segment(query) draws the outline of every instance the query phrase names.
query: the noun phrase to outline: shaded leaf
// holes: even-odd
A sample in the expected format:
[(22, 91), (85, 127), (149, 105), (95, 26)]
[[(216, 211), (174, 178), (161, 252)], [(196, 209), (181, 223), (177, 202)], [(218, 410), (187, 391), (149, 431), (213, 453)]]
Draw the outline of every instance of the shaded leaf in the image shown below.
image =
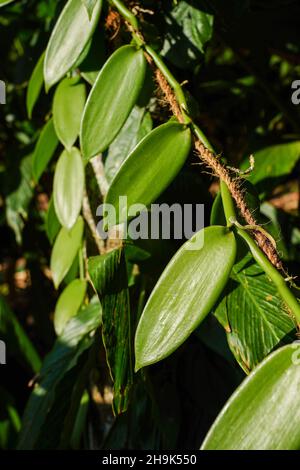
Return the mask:
[(83, 115), (81, 129), (81, 143), (83, 155), (86, 160), (105, 150), (116, 136), (124, 124), (137, 100), (143, 84), (146, 70), (146, 60), (142, 50), (130, 45), (126, 45), (121, 47), (112, 54), (100, 72), (94, 85), (89, 95)]
[(84, 169), (82, 159), (79, 150), (74, 147), (69, 152), (66, 150), (62, 153), (57, 163), (54, 176), (54, 182), (53, 195), (55, 211), (62, 226), (68, 229), (72, 228), (80, 212), (82, 203), (84, 186)]
[(129, 395), (133, 382), (132, 341), (132, 328), (130, 314), (128, 284), (126, 265), (124, 254), (122, 249), (117, 249), (105, 255), (90, 258), (88, 266), (90, 276), (93, 284), (99, 296), (102, 308), (103, 337), (103, 341), (106, 351), (107, 359), (114, 385), (114, 396), (113, 407), (116, 414), (126, 411), (129, 401)]
[(234, 393), (222, 410), (209, 432), (203, 444), (201, 449), (236, 450), (298, 450), (300, 446), (300, 411), (298, 401), (298, 393), (300, 385), (300, 369), (299, 365), (300, 351), (298, 343), (281, 348), (263, 361), (249, 376)]
[(38, 61), (33, 71), (28, 84), (26, 98), (26, 103), (27, 111), (29, 119), (31, 119), (33, 109), (37, 101), (41, 91), (43, 84), (44, 79), (43, 75), (43, 71), (45, 52), (43, 52)]
[(59, 142), (55, 131), (52, 118), (45, 125), (42, 130), (36, 145), (32, 158), (32, 165), (33, 175), (36, 182), (38, 182), (39, 178), (43, 173), (52, 157), (57, 147)]
[(67, 273), (71, 266), (81, 244), (82, 237), (84, 224), (81, 216), (79, 216), (74, 226), (69, 231), (63, 227), (60, 231), (55, 241), (53, 249), (51, 254), (50, 267), (52, 272), (54, 285), (57, 288)]
[(55, 92), (53, 104), (53, 120), (56, 133), (59, 139), (66, 149), (70, 150), (79, 135), (81, 116), (84, 108), (86, 97), (86, 89), (84, 83), (80, 83), (78, 77), (66, 78), (61, 82), (59, 84)]
[(211, 310), (227, 283), (236, 256), (236, 244), (234, 234), (224, 227), (215, 226), (206, 228), (197, 233), (183, 245), (171, 260), (154, 288), (142, 314), (136, 333), (135, 342), (136, 370), (147, 365), (160, 361), (172, 353), (185, 341)]
[(61, 225), (58, 219), (56, 214), (54, 205), (53, 198), (51, 198), (49, 203), (48, 210), (47, 212), (45, 226), (46, 224), (46, 232), (51, 245), (54, 241), (61, 228)]
[(102, 5), (102, 1), (99, 0), (96, 5), (91, 19), (89, 19), (86, 8), (80, 0), (68, 0), (52, 32), (46, 51), (44, 67), (44, 76), (47, 90), (60, 80), (73, 66), (93, 34), (98, 21)]
[(61, 335), (67, 323), (72, 317), (76, 315), (84, 299), (86, 293), (87, 283), (85, 280), (75, 279), (67, 286), (61, 294), (58, 300), (55, 308), (54, 319), (54, 327), (56, 332), (58, 336)]

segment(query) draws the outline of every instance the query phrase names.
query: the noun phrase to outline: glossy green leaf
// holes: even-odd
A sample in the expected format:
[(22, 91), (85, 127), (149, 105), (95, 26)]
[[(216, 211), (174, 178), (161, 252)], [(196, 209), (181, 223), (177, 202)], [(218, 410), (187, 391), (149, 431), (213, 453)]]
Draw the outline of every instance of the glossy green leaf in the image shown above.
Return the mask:
[(51, 197), (48, 208), (45, 224), (46, 232), (51, 245), (54, 241), (61, 228), (61, 225), (58, 219), (56, 214), (54, 205), (53, 198)]
[(71, 403), (72, 394), (81, 371), (89, 372), (89, 366), (85, 357), (85, 352), (89, 350), (95, 341), (94, 332), (101, 322), (101, 308), (98, 302), (92, 302), (68, 322), (63, 333), (56, 341), (53, 348), (46, 357), (43, 364), (38, 382), (33, 389), (26, 407), (22, 422), (22, 427), (18, 447), (23, 450), (52, 448), (58, 448), (66, 419)]
[(28, 116), (31, 120), (33, 109), (36, 103), (41, 91), (43, 84), (44, 79), (43, 74), (43, 68), (44, 64), (45, 52), (43, 52), (38, 61), (33, 71), (28, 84), (26, 98), (26, 103)]
[(87, 10), (89, 18), (90, 20), (92, 17), (92, 16), (94, 9), (96, 5), (99, 0), (81, 0), (83, 4)]
[(65, 150), (61, 155), (58, 161), (55, 169), (53, 194), (55, 210), (58, 218), (63, 227), (70, 229), (74, 224), (80, 212), (82, 203), (84, 186), (84, 171), (83, 162), (79, 150), (75, 147), (69, 152)]
[(300, 450), (300, 410), (298, 401), (300, 385), (300, 351), (299, 342), (284, 347), (273, 353), (256, 368), (234, 393), (220, 413), (202, 444), (202, 449), (212, 450)]
[(86, 8), (80, 0), (68, 0), (52, 32), (46, 51), (44, 67), (44, 76), (47, 90), (56, 83), (72, 68), (91, 37), (96, 27), (99, 17), (102, 5), (102, 1), (98, 1), (94, 9), (93, 14), (90, 20)]
[(59, 142), (55, 131), (52, 118), (45, 125), (42, 130), (36, 145), (35, 148), (32, 159), (32, 169), (34, 178), (37, 183), (39, 179), (43, 173), (52, 157), (57, 147)]
[(254, 262), (251, 255), (247, 256), (234, 266), (226, 291), (228, 291), (216, 309), (215, 315), (227, 330), (227, 337), (230, 348), (238, 362), (247, 374), (276, 348), (293, 341), (296, 332), (293, 320), (284, 309), (276, 288), (273, 283), (269, 281), (262, 269)]
[(61, 294), (58, 300), (55, 308), (54, 319), (54, 323), (55, 331), (59, 337), (62, 333), (66, 324), (70, 319), (71, 317), (75, 316), (79, 309), (84, 299), (86, 291), (87, 286), (87, 282), (84, 280), (76, 279), (67, 286)]
[[(151, 121), (146, 123), (142, 128), (145, 115), (145, 109), (135, 106), (129, 116), (117, 137), (111, 144), (109, 147), (105, 161), (105, 174), (108, 181), (110, 183), (123, 162), (137, 144), (147, 133), (151, 131)], [(146, 130), (143, 136), (140, 132), (141, 128)]]
[[(128, 216), (128, 209), (134, 204), (143, 204), (147, 206), (157, 199), (157, 198), (172, 181), (178, 173), (183, 165), (189, 153), (191, 146), (191, 134), (189, 129), (175, 121), (171, 121), (156, 128), (142, 140), (124, 162), (113, 180), (109, 189), (105, 202), (114, 206), (116, 210), (117, 219), (117, 223), (124, 222)], [(127, 196), (127, 207), (120, 207), (119, 201), (119, 196)], [(106, 223), (109, 228), (113, 223), (108, 216)]]
[(126, 265), (123, 249), (117, 249), (105, 255), (90, 258), (88, 265), (89, 272), (93, 285), (99, 296), (102, 308), (103, 342), (106, 350), (107, 360), (114, 385), (114, 397), (113, 406), (116, 414), (126, 411), (129, 401), (129, 395), (133, 382), (132, 341), (132, 330), (129, 302), (128, 283)]
[(38, 372), (41, 366), (41, 360), (34, 346), (14, 313), (8, 305), (3, 297), (0, 295), (0, 337), (3, 342), (4, 340), (7, 347), (7, 354), (14, 357), (19, 363), (24, 364), (28, 367), (29, 366), (30, 370), (36, 373)]
[(74, 225), (70, 231), (63, 227), (60, 231), (55, 241), (53, 249), (51, 255), (50, 267), (52, 272), (54, 284), (56, 288), (57, 288), (67, 273), (72, 264), (75, 257), (81, 244), (82, 237), (84, 224), (82, 219), (80, 215)]
[(82, 119), (81, 132), (81, 143), (83, 155), (86, 160), (105, 150), (117, 135), (125, 122), (137, 100), (143, 85), (146, 69), (146, 60), (142, 50), (130, 45), (124, 45), (114, 52), (108, 60), (99, 74), (88, 98)]
[(165, 358), (178, 348), (190, 335), (211, 310), (227, 283), (236, 255), (236, 243), (234, 234), (225, 227), (216, 226), (206, 228), (197, 233), (179, 249), (164, 271), (156, 285), (146, 305), (137, 328), (135, 340), (136, 370)]
[(66, 149), (70, 150), (79, 135), (81, 117), (84, 108), (86, 97), (86, 89), (84, 83), (80, 83), (78, 77), (66, 78), (59, 84), (54, 95), (53, 108), (53, 120), (56, 133), (59, 139)]

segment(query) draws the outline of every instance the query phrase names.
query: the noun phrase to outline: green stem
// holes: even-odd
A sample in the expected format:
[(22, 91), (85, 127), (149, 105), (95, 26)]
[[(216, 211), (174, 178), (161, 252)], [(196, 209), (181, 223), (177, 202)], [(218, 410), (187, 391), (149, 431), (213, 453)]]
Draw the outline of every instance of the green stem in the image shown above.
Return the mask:
[(139, 29), (139, 25), (137, 17), (124, 5), (122, 1), (118, 0), (110, 0), (110, 3), (116, 7), (125, 20), (129, 22), (133, 28), (137, 31)]
[(85, 279), (84, 266), (83, 251), (83, 247), (81, 246), (78, 253), (79, 265), (79, 270), (80, 280), (84, 280)]
[(232, 218), (236, 219), (236, 214), (234, 202), (230, 192), (225, 182), (221, 180), (220, 184), (221, 188), (221, 193), (222, 201), (226, 219), (228, 225), (231, 225), (230, 219)]
[(282, 276), (276, 268), (269, 261), (258, 247), (253, 239), (248, 232), (240, 228), (236, 228), (237, 233), (243, 238), (249, 247), (252, 254), (255, 260), (261, 267), (270, 278), (276, 286), (279, 293), (285, 302), (292, 312), (296, 319), (299, 326), (300, 324), (300, 304), (297, 300), (293, 293), (288, 286), (286, 282)]

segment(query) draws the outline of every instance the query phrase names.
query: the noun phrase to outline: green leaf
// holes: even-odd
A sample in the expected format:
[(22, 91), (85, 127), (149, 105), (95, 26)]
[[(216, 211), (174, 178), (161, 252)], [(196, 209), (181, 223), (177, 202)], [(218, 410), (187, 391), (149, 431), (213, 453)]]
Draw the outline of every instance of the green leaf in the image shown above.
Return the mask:
[(183, 245), (171, 260), (164, 271), (154, 289), (146, 305), (137, 328), (135, 340), (136, 370), (147, 365), (155, 363), (168, 356), (173, 352), (185, 341), (211, 310), (218, 299), (228, 280), (236, 255), (236, 241), (233, 233), (224, 227), (215, 226), (206, 228), (197, 233)]
[(61, 228), (61, 225), (57, 217), (54, 206), (53, 198), (51, 197), (49, 204), (45, 223), (46, 225), (46, 232), (49, 240), (52, 245), (54, 241)]
[(103, 340), (112, 379), (114, 383), (114, 396), (113, 407), (116, 414), (126, 411), (129, 401), (129, 395), (133, 382), (132, 346), (131, 341), (132, 337), (127, 274), (125, 259), (123, 249), (117, 249), (105, 255), (90, 258), (88, 265), (89, 273), (94, 287), (98, 294), (102, 306)]
[(0, 0), (0, 8), (8, 4), (13, 2), (14, 1), (16, 0)]
[(15, 444), (19, 430), (20, 430), (21, 424), (20, 418), (16, 406), (15, 401), (12, 395), (6, 391), (3, 387), (0, 387), (0, 413), (1, 417), (0, 424), (0, 446), (1, 450), (15, 449)]
[(54, 327), (57, 334), (59, 336), (61, 335), (67, 323), (71, 317), (75, 316), (79, 309), (84, 299), (86, 293), (87, 283), (85, 280), (75, 279), (67, 286), (61, 294), (58, 300), (55, 308), (54, 319)]
[(92, 17), (92, 16), (94, 9), (96, 5), (99, 0), (82, 0), (83, 5), (84, 5), (87, 10), (89, 18), (90, 20)]
[[(33, 389), (26, 407), (23, 419), (18, 448), (28, 450), (36, 448), (40, 449), (49, 447), (54, 448), (51, 441), (57, 439), (59, 445), (59, 439), (63, 429), (64, 422), (70, 406), (70, 398), (80, 372), (77, 365), (84, 354), (92, 345), (94, 341), (93, 333), (99, 326), (101, 322), (101, 308), (98, 302), (92, 303), (69, 321), (63, 333), (56, 341), (52, 350), (45, 358), (38, 381)], [(82, 363), (80, 369), (86, 368), (86, 363)], [(62, 405), (64, 409), (58, 409)]]
[[(175, 121), (171, 121), (158, 127), (145, 137), (127, 158), (122, 165), (112, 182), (104, 203), (113, 205), (116, 210), (117, 219), (116, 224), (126, 221), (128, 214), (128, 208), (134, 204), (143, 204), (147, 206), (157, 199), (157, 198), (172, 181), (178, 173), (183, 165), (189, 153), (191, 146), (191, 134), (189, 129)], [(120, 207), (119, 196), (127, 196), (127, 207)], [(108, 228), (115, 223), (108, 217), (106, 221)]]
[(111, 55), (99, 74), (87, 100), (82, 120), (81, 129), (81, 143), (83, 155), (86, 160), (105, 150), (116, 136), (124, 124), (137, 100), (143, 85), (146, 69), (146, 60), (142, 50), (130, 45), (126, 45), (121, 47)]
[(68, 231), (64, 226), (60, 231), (55, 241), (53, 249), (51, 255), (50, 267), (52, 272), (54, 284), (56, 288), (57, 288), (67, 273), (72, 264), (75, 257), (81, 244), (82, 237), (84, 225), (83, 220), (81, 216), (79, 216), (74, 226)]
[[(280, 178), (290, 174), (300, 157), (300, 141), (293, 141), (295, 142), (284, 143), (263, 148), (254, 153), (255, 161), (255, 169), (248, 177), (251, 182), (257, 185), (259, 191), (264, 192), (267, 190), (272, 189), (273, 185), (279, 183), (275, 178)], [(249, 162), (245, 161), (242, 166), (243, 169), (249, 165)]]
[(84, 83), (80, 83), (78, 77), (74, 77), (72, 78), (66, 78), (61, 82), (59, 84), (54, 95), (53, 108), (53, 118), (55, 130), (58, 137), (67, 150), (70, 150), (79, 135), (81, 117), (84, 108), (86, 97), (86, 89)]
[[(147, 133), (151, 131), (151, 121), (145, 123), (144, 122), (145, 110), (136, 106), (135, 106), (129, 116), (117, 137), (111, 144), (108, 150), (107, 156), (105, 160), (105, 174), (108, 181), (110, 183), (125, 159), (138, 143)], [(144, 129), (145, 131), (143, 136), (140, 131), (144, 123)]]
[(96, 27), (99, 17), (102, 5), (102, 1), (99, 0), (96, 5), (91, 19), (89, 19), (87, 11), (83, 3), (78, 0), (69, 0), (65, 6), (52, 32), (46, 51), (44, 67), (44, 73), (46, 89), (48, 89), (60, 80), (74, 65), (90, 39)]
[(27, 111), (29, 119), (31, 119), (33, 109), (36, 103), (41, 91), (43, 84), (44, 77), (43, 76), (43, 68), (44, 64), (45, 52), (43, 52), (38, 61), (33, 71), (28, 84), (26, 97), (26, 101)]
[(52, 157), (57, 147), (59, 142), (55, 131), (52, 118), (45, 125), (42, 130), (36, 145), (32, 158), (32, 169), (34, 178), (37, 183), (40, 177), (43, 173)]
[(287, 311), (283, 310), (282, 301), (278, 295), (276, 287), (270, 281), (259, 266), (251, 260), (253, 256), (249, 255), (234, 266), (231, 277), (227, 287), (228, 293), (222, 300), (214, 313), (227, 331), (227, 337), (230, 348), (238, 362), (247, 374), (276, 348), (292, 341), (295, 336), (295, 326)]
[(34, 346), (16, 317), (14, 313), (10, 308), (2, 296), (0, 296), (0, 336), (7, 346), (7, 354), (14, 356), (21, 364), (25, 362), (26, 365), (29, 366), (32, 371), (36, 373), (39, 371), (41, 365), (41, 361), (37, 352)]
[(58, 161), (55, 169), (53, 194), (55, 210), (58, 218), (63, 227), (70, 229), (74, 224), (80, 212), (82, 203), (84, 186), (84, 171), (83, 162), (79, 150), (74, 147), (68, 152), (67, 150), (63, 151)]
[(256, 368), (234, 393), (220, 413), (202, 444), (202, 449), (207, 450), (296, 450), (300, 449), (300, 410), (298, 401), (300, 384), (300, 369), (299, 364), (300, 352), (299, 343), (284, 347), (273, 353)]
[(165, 56), (177, 66), (183, 68), (198, 60), (204, 52), (204, 46), (211, 38), (213, 30), (213, 16), (205, 11), (200, 9), (196, 1), (192, 0), (186, 1), (181, 0), (175, 7), (167, 18), (167, 28), (163, 48), (161, 53)]
[[(18, 181), (18, 186), (14, 191), (10, 192), (6, 198), (6, 216), (8, 225), (12, 228), (15, 234), (17, 243), (21, 245), (22, 239), (22, 231), (25, 225), (24, 220), (26, 220), (28, 215), (29, 205), (32, 199), (33, 195), (32, 172), (32, 155), (27, 155), (22, 159), (17, 168), (11, 168), (10, 177), (14, 176), (17, 183)], [(16, 175), (14, 175), (16, 171)]]

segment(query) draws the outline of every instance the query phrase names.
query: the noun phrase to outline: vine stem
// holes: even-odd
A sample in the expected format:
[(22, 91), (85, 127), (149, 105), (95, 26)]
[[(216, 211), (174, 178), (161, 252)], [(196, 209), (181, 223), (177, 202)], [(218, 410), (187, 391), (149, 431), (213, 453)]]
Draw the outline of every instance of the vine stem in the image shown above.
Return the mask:
[[(237, 233), (247, 244), (251, 252), (253, 257), (258, 264), (264, 271), (266, 274), (273, 282), (277, 288), (279, 293), (291, 312), (294, 316), (297, 322), (298, 326), (300, 326), (300, 305), (293, 293), (280, 273), (266, 257), (262, 251), (259, 248), (247, 231), (235, 225), (235, 229)], [(229, 220), (237, 218), (236, 217), (235, 209), (232, 197), (225, 183), (221, 180), (221, 195), (226, 219), (229, 226), (231, 224)]]
[[(194, 135), (197, 139), (195, 145), (199, 155), (203, 160), (216, 174), (220, 179), (222, 201), (228, 226), (231, 218), (236, 218), (236, 213), (233, 198), (245, 219), (249, 225), (258, 225), (247, 206), (236, 182), (232, 180), (226, 169), (216, 158), (214, 150), (207, 138), (197, 125), (190, 118), (184, 92), (182, 87), (169, 70), (159, 55), (149, 46), (145, 42), (139, 30), (139, 24), (137, 19), (129, 9), (125, 6), (121, 0), (109, 0), (117, 8), (119, 12), (130, 25), (132, 34), (138, 45), (144, 48), (146, 55), (150, 56), (156, 66), (172, 89), (178, 102), (180, 110), (182, 114), (182, 122), (190, 126)], [(238, 234), (246, 241), (253, 256), (256, 261), (275, 284), (279, 293), (296, 318), (298, 324), (300, 325), (300, 305), (284, 279), (278, 270), (283, 268), (281, 262), (276, 251), (267, 238), (261, 233), (254, 232), (258, 246), (252, 237), (244, 230), (236, 226), (235, 228)]]

